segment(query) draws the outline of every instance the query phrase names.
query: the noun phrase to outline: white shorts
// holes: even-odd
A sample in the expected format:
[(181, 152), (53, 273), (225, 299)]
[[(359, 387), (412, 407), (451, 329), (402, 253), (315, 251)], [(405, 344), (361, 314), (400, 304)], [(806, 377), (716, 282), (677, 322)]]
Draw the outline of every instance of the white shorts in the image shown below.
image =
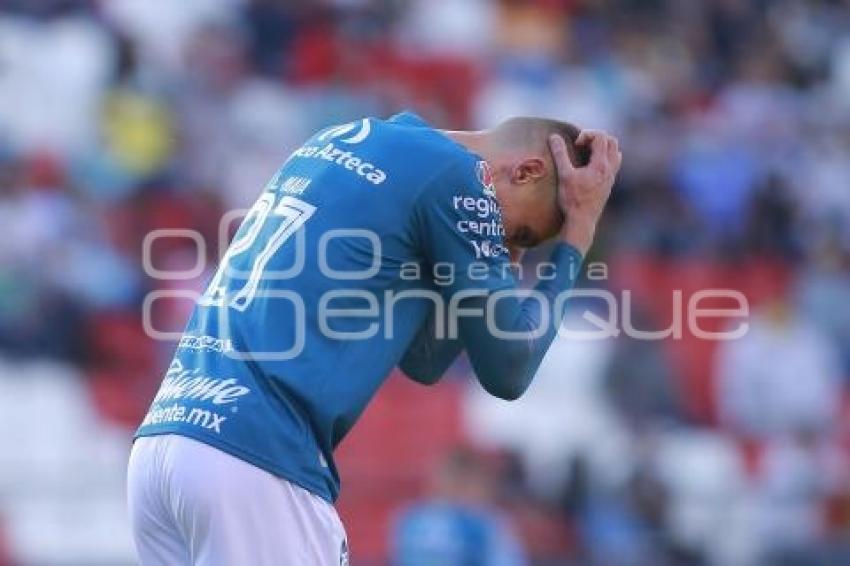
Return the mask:
[(163, 435), (136, 439), (131, 453), (128, 470), (128, 501), (134, 539), (142, 566), (167, 566), (188, 565), (211, 566), (259, 566), (272, 565), (339, 566), (348, 564), (348, 551), (344, 528), (334, 508), (330, 503), (300, 487), (206, 444), (179, 435)]

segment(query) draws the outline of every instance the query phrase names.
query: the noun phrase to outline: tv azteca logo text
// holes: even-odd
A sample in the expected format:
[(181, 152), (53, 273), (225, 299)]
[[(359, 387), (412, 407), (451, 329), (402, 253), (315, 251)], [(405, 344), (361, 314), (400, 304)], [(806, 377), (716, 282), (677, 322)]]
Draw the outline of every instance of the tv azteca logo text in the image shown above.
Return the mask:
[(369, 119), (364, 119), (357, 123), (351, 123), (333, 127), (320, 134), (315, 138), (322, 145), (307, 144), (294, 151), (290, 158), (321, 159), (338, 165), (375, 185), (380, 185), (386, 180), (387, 176), (386, 172), (370, 162), (365, 160), (351, 151), (335, 146), (332, 139), (348, 145), (360, 143), (367, 138), (371, 130)]
[[(543, 335), (554, 323), (560, 336), (575, 340), (609, 339), (624, 334), (638, 340), (681, 339), (686, 333), (703, 340), (734, 340), (748, 333), (749, 303), (739, 290), (705, 288), (686, 297), (681, 289), (671, 292), (672, 319), (665, 329), (639, 329), (634, 325), (632, 291), (625, 290), (618, 294), (602, 288), (566, 289), (555, 297), (553, 306), (543, 294), (530, 289), (510, 289), (489, 293), (484, 282), (496, 277), (542, 280), (555, 278), (556, 265), (544, 261), (532, 267), (502, 262), (502, 272), (494, 271), (492, 260), (473, 261), (463, 267), (443, 261), (428, 267), (414, 261), (400, 265), (397, 275), (401, 281), (420, 282), (400, 291), (386, 290), (376, 294), (364, 289), (364, 281), (377, 276), (382, 266), (382, 243), (378, 235), (367, 230), (338, 229), (327, 231), (318, 236), (318, 246), (306, 247), (309, 218), (315, 208), (300, 199), (261, 199), (252, 209), (227, 213), (220, 223), (220, 241), (226, 246), (230, 226), (241, 216), (252, 223), (246, 231), (241, 230), (230, 246), (220, 251), (221, 262), (206, 289), (173, 289), (174, 281), (196, 280), (208, 272), (206, 243), (200, 233), (192, 230), (156, 230), (146, 236), (143, 246), (143, 265), (148, 276), (168, 283), (173, 288), (150, 291), (143, 302), (143, 321), (146, 333), (153, 339), (181, 341), (180, 348), (210, 349), (232, 358), (284, 360), (298, 356), (303, 350), (308, 328), (334, 340), (361, 340), (380, 335), (393, 338), (395, 309), (406, 301), (416, 300), (432, 302), (437, 314), (436, 338), (457, 338), (459, 320), (464, 317), (484, 317), (490, 332), (498, 338), (525, 340)], [(285, 301), (292, 316), (293, 342), (276, 352), (244, 352), (234, 347), (228, 318), (249, 309), (258, 297), (268, 306), (273, 301)], [(219, 308), (218, 336), (186, 337), (183, 333), (155, 329), (152, 320), (153, 305), (160, 301), (191, 301), (203, 308)], [(497, 303), (511, 297), (540, 301), (543, 315), (539, 327), (529, 332), (511, 332), (498, 326), (495, 315)], [(158, 240), (170, 238), (190, 239), (196, 245), (196, 263), (191, 269), (179, 271), (157, 269), (152, 263), (152, 248)], [(303, 295), (287, 287), (269, 290), (258, 282), (272, 280), (290, 280), (303, 274), (310, 253), (319, 276), (333, 282), (318, 298), (311, 288), (311, 304), (306, 304)], [(333, 268), (327, 253), (336, 240), (358, 241), (358, 247), (371, 250), (371, 263), (353, 271)], [(251, 228), (273, 220), (276, 231), (258, 254), (247, 253), (259, 231)], [(267, 268), (268, 258), (285, 242), (291, 249), (292, 264), (284, 270)], [(608, 279), (608, 266), (600, 261), (587, 264), (585, 274), (590, 283)], [(486, 308), (466, 308), (463, 299), (473, 296), (486, 297)], [(561, 313), (569, 304), (576, 307), (567, 324), (549, 313)], [(251, 270), (240, 270), (232, 263), (235, 256), (245, 253)], [(729, 324), (724, 331), (708, 330), (718, 326), (709, 321), (720, 318)], [(356, 330), (341, 330), (341, 321), (361, 323)], [(448, 293), (459, 279), (465, 282), (463, 291)], [(242, 286), (234, 289), (227, 286), (231, 278)], [(480, 236), (483, 230), (474, 230), (475, 234), (463, 234), (466, 238)], [(572, 265), (573, 276), (577, 276), (580, 265)], [(581, 328), (574, 328), (573, 319), (582, 321)], [(482, 281), (480, 290), (475, 288), (474, 281)], [(715, 307), (721, 300), (726, 308)]]

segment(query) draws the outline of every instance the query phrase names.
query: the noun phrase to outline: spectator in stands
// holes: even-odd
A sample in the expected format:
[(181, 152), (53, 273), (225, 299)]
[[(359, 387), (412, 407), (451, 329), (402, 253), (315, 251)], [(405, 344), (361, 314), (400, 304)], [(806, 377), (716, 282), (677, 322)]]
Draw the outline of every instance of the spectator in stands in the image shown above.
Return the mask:
[[(675, 419), (680, 416), (681, 404), (671, 368), (658, 341), (641, 340), (622, 333), (617, 339), (605, 373), (604, 384), (610, 402), (632, 430), (640, 431), (657, 424), (661, 421)], [(647, 322), (652, 318), (643, 312), (639, 304), (633, 306), (632, 321), (635, 328), (644, 329), (658, 329), (660, 325)]]
[(429, 498), (406, 509), (396, 523), (392, 540), (392, 563), (396, 566), (429, 566), (437, 564), (444, 566), (520, 566), (526, 563), (522, 546), (505, 518), (494, 508), (494, 479), (491, 470), (481, 456), (470, 450), (460, 449), (449, 454), (437, 469)]
[(838, 353), (827, 335), (801, 315), (784, 299), (777, 297), (752, 317), (748, 334), (739, 339), (725, 342), (718, 348), (716, 378), (718, 403), (721, 422), (733, 432), (756, 439), (766, 439), (802, 432), (826, 432), (835, 426), (840, 401), (841, 369)]
[(808, 314), (819, 328), (828, 333), (838, 347), (838, 351), (842, 357), (842, 374), (847, 382), (850, 378), (850, 308), (841, 308), (840, 305), (850, 305), (850, 249), (842, 249), (839, 235), (834, 232), (831, 236), (827, 234), (823, 240), (817, 243), (813, 252), (812, 265), (802, 273), (798, 290), (801, 309)]

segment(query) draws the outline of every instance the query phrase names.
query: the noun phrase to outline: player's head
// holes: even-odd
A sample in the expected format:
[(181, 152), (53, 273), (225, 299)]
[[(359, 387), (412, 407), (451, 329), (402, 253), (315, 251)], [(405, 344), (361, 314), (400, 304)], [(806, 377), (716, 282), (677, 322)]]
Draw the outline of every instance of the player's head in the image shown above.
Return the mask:
[(487, 132), (487, 159), (493, 171), (493, 181), (502, 212), (506, 235), (506, 242), (509, 246), (523, 248), (533, 247), (556, 235), (564, 220), (557, 199), (557, 173), (548, 142), (550, 134), (556, 134), (563, 137), (574, 166), (585, 166), (589, 160), (589, 149), (574, 145), (581, 129), (571, 124), (549, 119), (526, 117), (516, 117), (507, 120)]

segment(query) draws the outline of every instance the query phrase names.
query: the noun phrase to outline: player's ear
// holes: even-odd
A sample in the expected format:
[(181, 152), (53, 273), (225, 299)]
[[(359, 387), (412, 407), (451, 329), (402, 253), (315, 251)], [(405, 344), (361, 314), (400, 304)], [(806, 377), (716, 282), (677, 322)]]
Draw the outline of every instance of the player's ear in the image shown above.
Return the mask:
[(522, 160), (515, 166), (512, 175), (512, 181), (516, 184), (520, 184), (535, 183), (543, 179), (546, 175), (545, 163), (541, 158), (531, 157)]

